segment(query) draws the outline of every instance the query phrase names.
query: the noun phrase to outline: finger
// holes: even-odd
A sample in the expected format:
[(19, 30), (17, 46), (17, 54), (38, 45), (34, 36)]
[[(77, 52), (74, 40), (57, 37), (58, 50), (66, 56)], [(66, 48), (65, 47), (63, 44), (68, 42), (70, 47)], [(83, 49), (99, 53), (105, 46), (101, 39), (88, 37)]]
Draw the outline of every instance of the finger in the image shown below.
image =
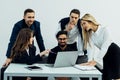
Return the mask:
[(2, 67), (6, 67), (8, 65), (6, 63), (2, 65)]

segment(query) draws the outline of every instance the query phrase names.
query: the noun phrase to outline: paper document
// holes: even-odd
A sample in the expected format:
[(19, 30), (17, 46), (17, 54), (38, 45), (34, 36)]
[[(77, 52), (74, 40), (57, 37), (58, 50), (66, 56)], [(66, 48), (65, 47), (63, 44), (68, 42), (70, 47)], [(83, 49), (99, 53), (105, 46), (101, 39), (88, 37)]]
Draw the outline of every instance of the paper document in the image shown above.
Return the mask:
[(95, 70), (97, 69), (93, 66), (85, 66), (79, 65), (75, 65), (74, 67), (81, 70)]

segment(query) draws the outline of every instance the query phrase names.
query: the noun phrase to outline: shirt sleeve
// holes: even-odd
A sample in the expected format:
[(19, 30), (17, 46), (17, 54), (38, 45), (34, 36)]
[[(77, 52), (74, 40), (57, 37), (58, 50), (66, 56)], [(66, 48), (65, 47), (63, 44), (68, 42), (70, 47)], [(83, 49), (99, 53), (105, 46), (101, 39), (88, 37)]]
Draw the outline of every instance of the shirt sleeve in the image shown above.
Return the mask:
[(107, 52), (107, 51), (109, 47), (112, 42), (112, 41), (109, 34), (107, 29), (105, 27), (104, 30), (104, 35), (103, 33), (104, 37), (103, 35), (103, 41), (101, 42), (102, 44), (100, 48), (99, 49), (99, 53), (97, 57), (97, 60), (99, 63), (102, 59), (103, 61), (103, 58)]
[(103, 58), (107, 52), (107, 51), (109, 47), (112, 42), (112, 41), (108, 32), (106, 28), (102, 28), (104, 29), (101, 29), (102, 33), (100, 31), (99, 35), (100, 34), (99, 38), (102, 40), (100, 40), (95, 37), (95, 39), (90, 39), (90, 46), (86, 47), (89, 49), (87, 49), (89, 58), (89, 62), (90, 60), (94, 60), (100, 64), (103, 65)]
[(11, 54), (11, 50), (13, 46), (15, 41), (20, 29), (19, 25), (15, 24), (12, 30), (11, 37), (10, 35), (10, 40), (8, 46), (6, 55), (8, 59), (9, 57), (10, 59)]
[(90, 41), (90, 45), (88, 42), (87, 47), (87, 49), (88, 61), (94, 60), (95, 51), (95, 47), (91, 39)]
[(36, 40), (38, 44), (40, 51), (41, 52), (45, 50), (45, 48), (43, 38), (41, 33), (40, 24), (39, 22), (36, 22), (36, 26), (35, 24), (36, 28), (36, 31), (35, 29), (36, 33)]

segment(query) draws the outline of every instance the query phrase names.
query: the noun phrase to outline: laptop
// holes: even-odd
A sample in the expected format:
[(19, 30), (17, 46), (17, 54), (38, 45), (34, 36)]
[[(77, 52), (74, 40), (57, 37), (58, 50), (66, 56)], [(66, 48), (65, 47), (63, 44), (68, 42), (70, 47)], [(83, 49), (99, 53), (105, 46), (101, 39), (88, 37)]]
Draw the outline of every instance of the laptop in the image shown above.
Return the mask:
[(56, 58), (55, 63), (53, 64), (48, 64), (47, 66), (56, 68), (61, 67), (65, 67), (74, 66), (76, 62), (78, 55), (78, 51), (66, 51), (62, 52), (58, 52)]

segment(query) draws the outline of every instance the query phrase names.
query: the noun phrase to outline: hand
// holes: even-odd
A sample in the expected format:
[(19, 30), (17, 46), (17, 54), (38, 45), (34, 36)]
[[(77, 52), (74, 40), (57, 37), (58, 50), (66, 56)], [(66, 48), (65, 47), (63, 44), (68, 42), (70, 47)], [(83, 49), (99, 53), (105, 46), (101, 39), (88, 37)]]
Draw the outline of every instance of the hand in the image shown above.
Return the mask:
[(83, 63), (79, 65), (86, 66), (95, 66), (96, 65), (96, 61), (93, 60), (85, 63)]
[(71, 22), (69, 22), (65, 30), (68, 31), (70, 31), (75, 25)]
[(25, 80), (32, 80), (31, 77), (27, 77), (27, 79)]
[(50, 50), (48, 49), (44, 51), (39, 54), (41, 56), (48, 54), (49, 54)]
[(98, 63), (97, 62), (93, 60), (88, 62), (90, 66), (94, 66)]
[(9, 65), (11, 63), (12, 59), (11, 58), (7, 58), (4, 64), (3, 63), (3, 67), (5, 67)]

